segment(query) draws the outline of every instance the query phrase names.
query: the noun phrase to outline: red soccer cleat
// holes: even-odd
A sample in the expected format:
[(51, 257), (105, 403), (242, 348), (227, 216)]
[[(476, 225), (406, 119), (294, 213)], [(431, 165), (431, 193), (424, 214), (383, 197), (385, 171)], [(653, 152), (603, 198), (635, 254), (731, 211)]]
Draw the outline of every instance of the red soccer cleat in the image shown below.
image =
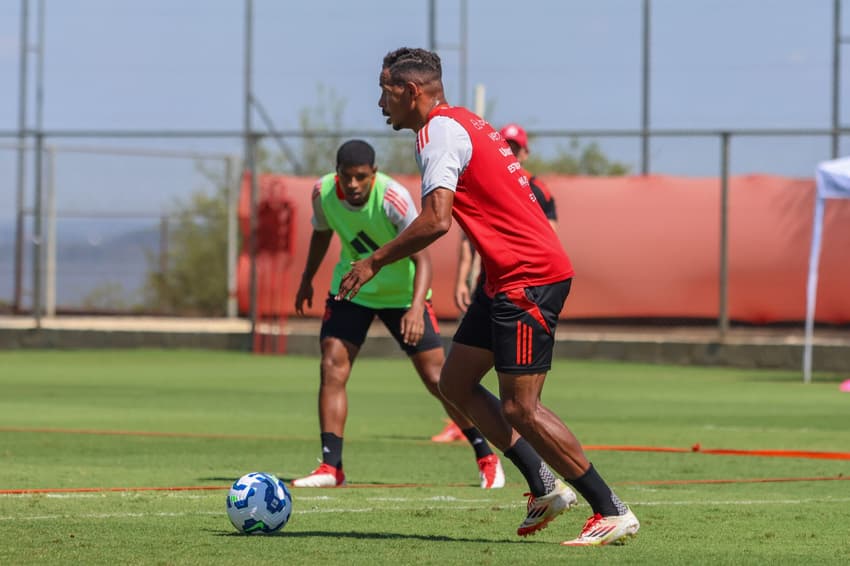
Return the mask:
[(497, 454), (491, 454), (477, 460), (481, 482), (481, 488), (486, 489), (495, 489), (504, 487), (505, 481), (504, 472)]
[(345, 476), (341, 468), (336, 468), (323, 462), (318, 468), (305, 477), (295, 479), (290, 483), (294, 487), (337, 487), (346, 484)]
[(460, 428), (450, 419), (446, 419), (447, 423), (443, 430), (439, 433), (431, 437), (431, 441), (438, 443), (448, 443), (465, 440), (466, 438)]

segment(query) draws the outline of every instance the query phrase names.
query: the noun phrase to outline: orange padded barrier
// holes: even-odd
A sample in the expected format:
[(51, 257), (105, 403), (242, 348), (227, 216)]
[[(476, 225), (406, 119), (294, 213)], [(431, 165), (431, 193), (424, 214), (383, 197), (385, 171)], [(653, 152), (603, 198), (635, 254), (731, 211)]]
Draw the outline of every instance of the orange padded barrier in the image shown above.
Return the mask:
[[(719, 300), (720, 180), (715, 178), (691, 178), (664, 176), (641, 176), (612, 178), (548, 176), (543, 177), (557, 201), (560, 238), (575, 265), (576, 277), (562, 317), (577, 319), (612, 318), (717, 318)], [(814, 180), (748, 174), (730, 178), (729, 215), (729, 316), (733, 320), (757, 323), (805, 320), (805, 292), (814, 200)], [(816, 317), (817, 322), (850, 324), (850, 201), (828, 201), (826, 210)], [(293, 261), (284, 288), (283, 305), (293, 312), (294, 296), (306, 258), (312, 226), (310, 196), (315, 179), (284, 176), (262, 176), (261, 183), (282, 182), (297, 214)], [(449, 233), (429, 248), (434, 265), (433, 298), (437, 316), (451, 320), (459, 316), (453, 300), (459, 232), (456, 224)], [(315, 298), (310, 315), (321, 316), (333, 266), (338, 257), (339, 243), (335, 237), (327, 256), (314, 281)], [(396, 176), (411, 192), (415, 201), (419, 202), (419, 177)]]

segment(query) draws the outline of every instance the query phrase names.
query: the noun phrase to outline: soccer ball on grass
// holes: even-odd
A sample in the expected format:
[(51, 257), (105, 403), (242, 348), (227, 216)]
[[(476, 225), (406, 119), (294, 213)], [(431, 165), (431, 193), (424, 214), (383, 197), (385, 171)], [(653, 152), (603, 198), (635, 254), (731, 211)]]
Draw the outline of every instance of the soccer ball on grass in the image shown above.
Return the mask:
[(272, 474), (255, 472), (244, 475), (234, 482), (227, 497), (227, 513), (231, 522), (240, 533), (253, 534), (268, 534), (277, 531), (286, 525), (290, 517), (292, 508), (292, 502), (290, 493), (283, 482)]

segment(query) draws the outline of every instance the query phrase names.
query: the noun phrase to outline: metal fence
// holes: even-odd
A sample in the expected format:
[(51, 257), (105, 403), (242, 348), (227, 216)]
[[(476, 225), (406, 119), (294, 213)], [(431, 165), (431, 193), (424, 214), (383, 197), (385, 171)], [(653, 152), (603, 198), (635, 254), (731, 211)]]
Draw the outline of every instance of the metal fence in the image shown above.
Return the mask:
[[(237, 241), (236, 196), (242, 163), (236, 152), (242, 132), (154, 131), (57, 131), (39, 133), (36, 144), (24, 145), (24, 160), (37, 172), (26, 179), (22, 201), (8, 208), (16, 212), (0, 224), (0, 301), (10, 310), (38, 317), (63, 312), (99, 311), (145, 312), (144, 286), (152, 270), (165, 269), (170, 219), (180, 202), (185, 203), (195, 191), (210, 192), (216, 187), (210, 176), (226, 181), (229, 191), (227, 316), (236, 316), (235, 294)], [(721, 220), (720, 285), (718, 328), (722, 335), (730, 326), (727, 313), (728, 203), (728, 181), (738, 143), (763, 144), (767, 147), (784, 140), (803, 141), (813, 155), (801, 159), (816, 163), (818, 155), (827, 155), (835, 132), (828, 129), (744, 129), (740, 130), (658, 130), (650, 132), (650, 148), (653, 143), (698, 143), (708, 162), (704, 174), (717, 177), (722, 191), (718, 206)], [(538, 143), (575, 139), (599, 141), (613, 157), (631, 165), (634, 171), (641, 158), (637, 149), (645, 133), (640, 130), (538, 130), (529, 132)], [(387, 131), (302, 132), (294, 131), (265, 131), (250, 135), (251, 146), (276, 139), (295, 145), (306, 136), (362, 137), (373, 141), (394, 135)], [(15, 143), (0, 144), (0, 169), (9, 164), (20, 147)], [(233, 148), (233, 152), (190, 149), (211, 141)], [(772, 172), (738, 160), (736, 171)], [(840, 143), (850, 134), (850, 129), (838, 131)], [(155, 146), (145, 150), (137, 146), (144, 142)], [(11, 205), (12, 193), (0, 197)], [(11, 137), (17, 133), (0, 132), (0, 136)]]
[(228, 187), (227, 276), (228, 301), (222, 308), (230, 316), (236, 316), (235, 291), (236, 219), (236, 176), (241, 163), (238, 157), (230, 153), (173, 149), (146, 149), (105, 145), (42, 144), (40, 160), (34, 145), (0, 144), (0, 158), (21, 153), (27, 162), (36, 163), (40, 172), (28, 184), (24, 178), (22, 197), (0, 223), (0, 303), (13, 312), (52, 316), (58, 312), (105, 311), (139, 312), (152, 309), (144, 303), (145, 284), (153, 271), (166, 271), (170, 229), (174, 224), (174, 215), (196, 193), (211, 193), (218, 186)]

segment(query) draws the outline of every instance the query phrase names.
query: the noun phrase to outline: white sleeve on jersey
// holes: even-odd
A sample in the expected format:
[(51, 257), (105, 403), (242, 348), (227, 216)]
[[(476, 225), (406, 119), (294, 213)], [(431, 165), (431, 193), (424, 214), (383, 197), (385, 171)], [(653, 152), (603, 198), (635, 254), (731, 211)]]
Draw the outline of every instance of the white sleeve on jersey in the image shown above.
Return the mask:
[(392, 224), (395, 225), (399, 233), (412, 223), (418, 215), (417, 209), (409, 192), (404, 186), (394, 180), (390, 180), (387, 185), (382, 205), (384, 212)]
[(313, 188), (312, 199), (313, 216), (311, 220), (312, 227), (316, 231), (329, 231), (331, 228), (328, 223), (321, 204), (321, 180), (319, 180)]
[(463, 127), (454, 120), (445, 116), (436, 116), (427, 123), (427, 143), (417, 151), (417, 159), (422, 177), (422, 198), (440, 186), (455, 191), (458, 179), (470, 161), (472, 153), (472, 143), (469, 135)]

